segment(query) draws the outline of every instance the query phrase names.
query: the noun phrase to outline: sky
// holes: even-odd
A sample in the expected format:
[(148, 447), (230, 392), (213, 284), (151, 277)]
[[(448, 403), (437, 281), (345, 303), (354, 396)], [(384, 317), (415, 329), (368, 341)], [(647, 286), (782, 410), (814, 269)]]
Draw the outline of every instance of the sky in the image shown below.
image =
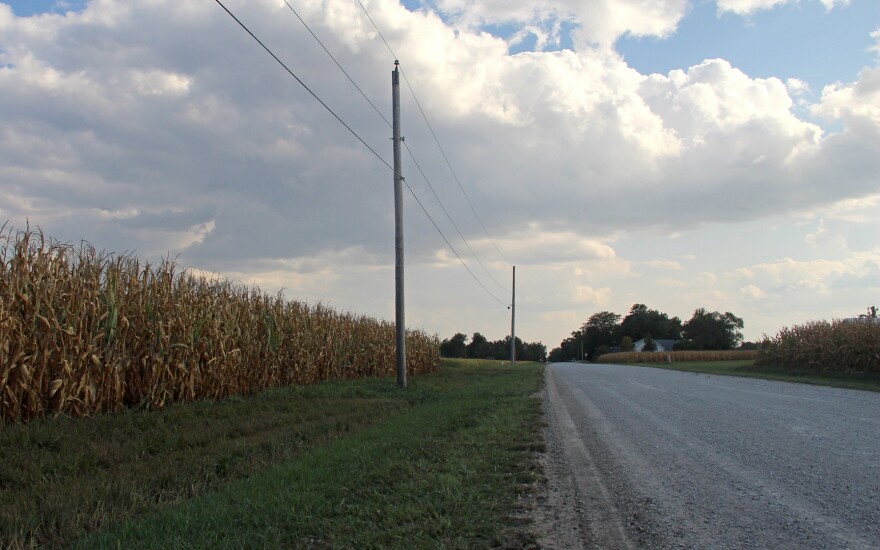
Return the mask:
[[(869, 0), (362, 0), (381, 36), (355, 0), (288, 0), (386, 119), (391, 117), (390, 75), (396, 55), (406, 76), (401, 92), (405, 179), (433, 221), (407, 192), (405, 203), (407, 325), (447, 338), (457, 331), (500, 339), (509, 334), (511, 265), (516, 265), (517, 337), (553, 348), (597, 311), (625, 313), (637, 302), (687, 320), (698, 307), (743, 317), (747, 341), (808, 321), (856, 316), (880, 301), (880, 2)], [(221, 1), (379, 156), (374, 155), (254, 41), (214, 0), (21, 0), (0, 3), (0, 223), (19, 230), (28, 223), (63, 243), (87, 240), (99, 249), (155, 260), (169, 255), (194, 272), (220, 276), (296, 299), (390, 320), (394, 318), (394, 222), (390, 130), (282, 0)]]

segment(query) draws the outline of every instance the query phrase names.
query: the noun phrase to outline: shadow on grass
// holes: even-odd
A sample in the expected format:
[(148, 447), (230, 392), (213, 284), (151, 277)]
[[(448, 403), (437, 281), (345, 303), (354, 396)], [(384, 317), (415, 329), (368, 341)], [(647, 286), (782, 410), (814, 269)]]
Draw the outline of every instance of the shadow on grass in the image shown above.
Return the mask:
[(515, 521), (518, 497), (535, 477), (534, 455), (540, 440), (540, 403), (534, 396), (542, 381), (542, 366), (507, 367), (465, 364), (445, 365), (438, 373), (410, 378), (410, 388), (399, 390), (392, 379), (373, 379), (269, 390), (250, 397), (173, 406), (161, 411), (136, 411), (85, 419), (46, 419), (26, 425), (0, 426), (0, 547), (140, 547), (165, 548), (252, 547), (441, 547), (460, 548), (530, 544), (530, 534)]

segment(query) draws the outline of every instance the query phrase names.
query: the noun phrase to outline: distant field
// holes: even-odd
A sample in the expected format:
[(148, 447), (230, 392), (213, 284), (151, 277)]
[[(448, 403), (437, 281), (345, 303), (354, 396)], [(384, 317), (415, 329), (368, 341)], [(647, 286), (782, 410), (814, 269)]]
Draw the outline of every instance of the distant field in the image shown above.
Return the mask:
[(802, 383), (871, 391), (880, 391), (880, 377), (874, 376), (819, 374), (809, 371), (795, 371), (757, 365), (751, 360), (684, 362), (662, 363), (631, 363), (635, 365), (691, 372), (736, 376)]
[(176, 404), (160, 410), (134, 410), (85, 418), (46, 418), (0, 428), (0, 547), (158, 548), (281, 547), (348, 548), (442, 548), (527, 547), (534, 544), (521, 499), (539, 476), (535, 453), (542, 449), (539, 398), (533, 396), (542, 384), (542, 364), (518, 363), (516, 370), (494, 361), (445, 361), (439, 372), (413, 377), (407, 390), (398, 389), (393, 378), (372, 378), (266, 390), (247, 397)]

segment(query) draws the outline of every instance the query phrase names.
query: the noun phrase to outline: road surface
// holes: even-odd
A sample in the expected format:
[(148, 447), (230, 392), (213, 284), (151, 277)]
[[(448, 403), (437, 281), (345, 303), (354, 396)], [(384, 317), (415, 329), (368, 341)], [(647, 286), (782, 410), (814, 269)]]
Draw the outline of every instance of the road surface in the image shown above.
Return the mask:
[(876, 393), (743, 378), (697, 374), (633, 366), (570, 364), (553, 364), (546, 369), (545, 408), (548, 450), (545, 467), (548, 477), (547, 501), (538, 513), (544, 548), (825, 548), (880, 549), (880, 393)]

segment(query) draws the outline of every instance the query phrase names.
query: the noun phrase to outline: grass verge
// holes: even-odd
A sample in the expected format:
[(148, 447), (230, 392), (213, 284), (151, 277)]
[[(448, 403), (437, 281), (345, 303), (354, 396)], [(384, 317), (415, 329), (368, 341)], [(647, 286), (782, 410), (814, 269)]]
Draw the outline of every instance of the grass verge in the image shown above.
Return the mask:
[(539, 399), (534, 396), (542, 381), (540, 365), (509, 365), (447, 361), (438, 373), (413, 377), (406, 391), (395, 389), (393, 379), (372, 379), (266, 391), (252, 397), (174, 406), (162, 411), (130, 411), (124, 414), (81, 419), (48, 419), (27, 425), (0, 427), (0, 445), (4, 457), (0, 469), (0, 547), (46, 546), (91, 548), (336, 547), (424, 547), (467, 548), (500, 545), (519, 546), (532, 544), (527, 525), (516, 515), (522, 512), (519, 499), (538, 475), (534, 453), (541, 448)]
[(880, 391), (880, 377), (863, 375), (823, 374), (819, 374), (813, 371), (797, 371), (757, 365), (751, 360), (735, 361), (678, 362), (668, 363), (638, 363), (634, 365), (683, 371), (736, 376), (801, 383), (870, 391)]

